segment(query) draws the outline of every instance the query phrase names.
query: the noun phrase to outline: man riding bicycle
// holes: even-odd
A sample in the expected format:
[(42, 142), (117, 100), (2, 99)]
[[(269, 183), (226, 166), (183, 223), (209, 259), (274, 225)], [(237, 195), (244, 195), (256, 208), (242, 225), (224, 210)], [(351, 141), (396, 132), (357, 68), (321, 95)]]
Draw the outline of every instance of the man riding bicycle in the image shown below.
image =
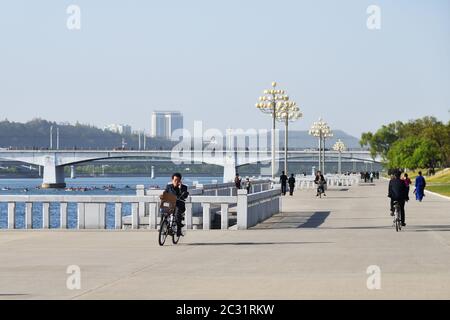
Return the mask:
[(172, 182), (166, 186), (165, 192), (177, 196), (176, 207), (178, 208), (177, 213), (175, 217), (177, 224), (177, 236), (182, 236), (181, 230), (184, 225), (181, 220), (185, 219), (183, 215), (186, 210), (184, 201), (189, 195), (188, 189), (186, 185), (182, 184), (182, 175), (179, 173), (174, 173), (172, 176)]
[(317, 193), (316, 197), (320, 195), (320, 193), (323, 193), (325, 197), (326, 196), (325, 191), (325, 187), (326, 181), (324, 177), (321, 172), (322, 171), (317, 171), (316, 176), (314, 182), (314, 183), (318, 185), (317, 192)]
[(408, 191), (406, 186), (404, 182), (401, 178), (401, 172), (397, 170), (394, 174), (394, 178), (390, 180), (388, 192), (388, 196), (391, 200), (391, 216), (394, 216), (394, 202), (398, 202), (400, 208), (401, 220), (402, 226), (406, 226), (405, 219), (405, 203), (408, 199)]

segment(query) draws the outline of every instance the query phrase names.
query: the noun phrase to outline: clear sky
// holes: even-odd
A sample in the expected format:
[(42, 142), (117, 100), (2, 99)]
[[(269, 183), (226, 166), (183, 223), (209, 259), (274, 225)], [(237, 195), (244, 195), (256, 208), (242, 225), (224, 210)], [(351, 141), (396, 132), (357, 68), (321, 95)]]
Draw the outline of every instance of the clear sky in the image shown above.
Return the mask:
[[(450, 105), (450, 0), (370, 0), (316, 0), (312, 1), (288, 0), (160, 0), (69, 0), (0, 0), (0, 117), (22, 122), (39, 116), (48, 120), (90, 123), (101, 126), (111, 123), (128, 123), (135, 129), (150, 129), (150, 115), (153, 110), (175, 109), (184, 113), (186, 126), (191, 127), (194, 120), (203, 120), (207, 127), (223, 129), (230, 126), (234, 128), (270, 128), (270, 118), (254, 107), (258, 97), (275, 79), (300, 106), (305, 117), (291, 126), (296, 129), (306, 129), (321, 115), (335, 128), (357, 136), (363, 131), (374, 130), (386, 123), (429, 115), (448, 121)], [(369, 30), (366, 25), (368, 15), (365, 10), (371, 3), (381, 7), (381, 30)], [(81, 31), (67, 30), (67, 6), (77, 4), (81, 10)]]

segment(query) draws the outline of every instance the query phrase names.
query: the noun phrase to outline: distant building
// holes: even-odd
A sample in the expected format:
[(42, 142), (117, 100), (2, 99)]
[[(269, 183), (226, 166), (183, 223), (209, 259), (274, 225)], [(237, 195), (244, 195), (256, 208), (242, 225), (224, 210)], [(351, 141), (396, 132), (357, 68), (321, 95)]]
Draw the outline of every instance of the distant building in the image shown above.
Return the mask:
[(127, 125), (119, 124), (110, 124), (103, 129), (106, 130), (117, 133), (123, 135), (131, 135), (132, 131), (132, 130), (131, 126)]
[(171, 139), (173, 132), (178, 129), (183, 129), (183, 116), (181, 112), (175, 111), (153, 111), (151, 118), (151, 136), (160, 138)]

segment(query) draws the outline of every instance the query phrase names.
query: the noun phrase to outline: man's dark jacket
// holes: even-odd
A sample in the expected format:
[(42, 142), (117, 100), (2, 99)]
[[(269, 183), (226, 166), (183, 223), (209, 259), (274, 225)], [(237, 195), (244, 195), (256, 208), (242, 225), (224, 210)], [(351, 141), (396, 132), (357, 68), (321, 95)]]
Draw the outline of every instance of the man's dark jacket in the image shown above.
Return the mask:
[[(189, 195), (187, 186), (182, 184), (181, 187), (176, 187), (172, 184), (168, 184), (166, 187), (165, 192), (172, 194), (176, 196), (180, 199), (185, 200)], [(176, 204), (180, 211), (183, 212), (185, 211), (185, 204), (183, 201), (177, 200), (177, 204)]]
[(408, 195), (408, 191), (404, 181), (398, 178), (396, 178), (391, 180), (389, 184), (388, 195), (393, 201), (403, 201), (407, 200)]
[(295, 186), (295, 183), (296, 181), (294, 177), (290, 177), (288, 180), (288, 183), (290, 187), (293, 186)]

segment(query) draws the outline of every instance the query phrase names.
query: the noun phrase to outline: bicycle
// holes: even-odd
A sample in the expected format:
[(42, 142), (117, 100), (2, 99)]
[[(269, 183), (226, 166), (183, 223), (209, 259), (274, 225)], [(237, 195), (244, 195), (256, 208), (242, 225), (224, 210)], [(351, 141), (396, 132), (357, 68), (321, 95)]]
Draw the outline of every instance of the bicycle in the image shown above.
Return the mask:
[(321, 197), (322, 199), (322, 194), (326, 195), (325, 192), (325, 186), (326, 182), (316, 182), (317, 185), (318, 183), (317, 192), (316, 198), (318, 195), (320, 199)]
[(179, 241), (181, 236), (178, 233), (178, 225), (176, 219), (178, 213), (178, 209), (176, 205), (177, 200), (184, 201), (183, 199), (178, 198), (174, 195), (167, 193), (165, 193), (160, 197), (161, 201), (160, 210), (161, 216), (160, 227), (158, 235), (158, 241), (160, 246), (163, 246), (168, 236), (172, 236), (172, 242), (176, 245)]
[(401, 231), (402, 227), (401, 216), (401, 210), (400, 205), (398, 201), (394, 201), (393, 205), (394, 207), (394, 217), (393, 226), (395, 227), (396, 231), (397, 232)]

